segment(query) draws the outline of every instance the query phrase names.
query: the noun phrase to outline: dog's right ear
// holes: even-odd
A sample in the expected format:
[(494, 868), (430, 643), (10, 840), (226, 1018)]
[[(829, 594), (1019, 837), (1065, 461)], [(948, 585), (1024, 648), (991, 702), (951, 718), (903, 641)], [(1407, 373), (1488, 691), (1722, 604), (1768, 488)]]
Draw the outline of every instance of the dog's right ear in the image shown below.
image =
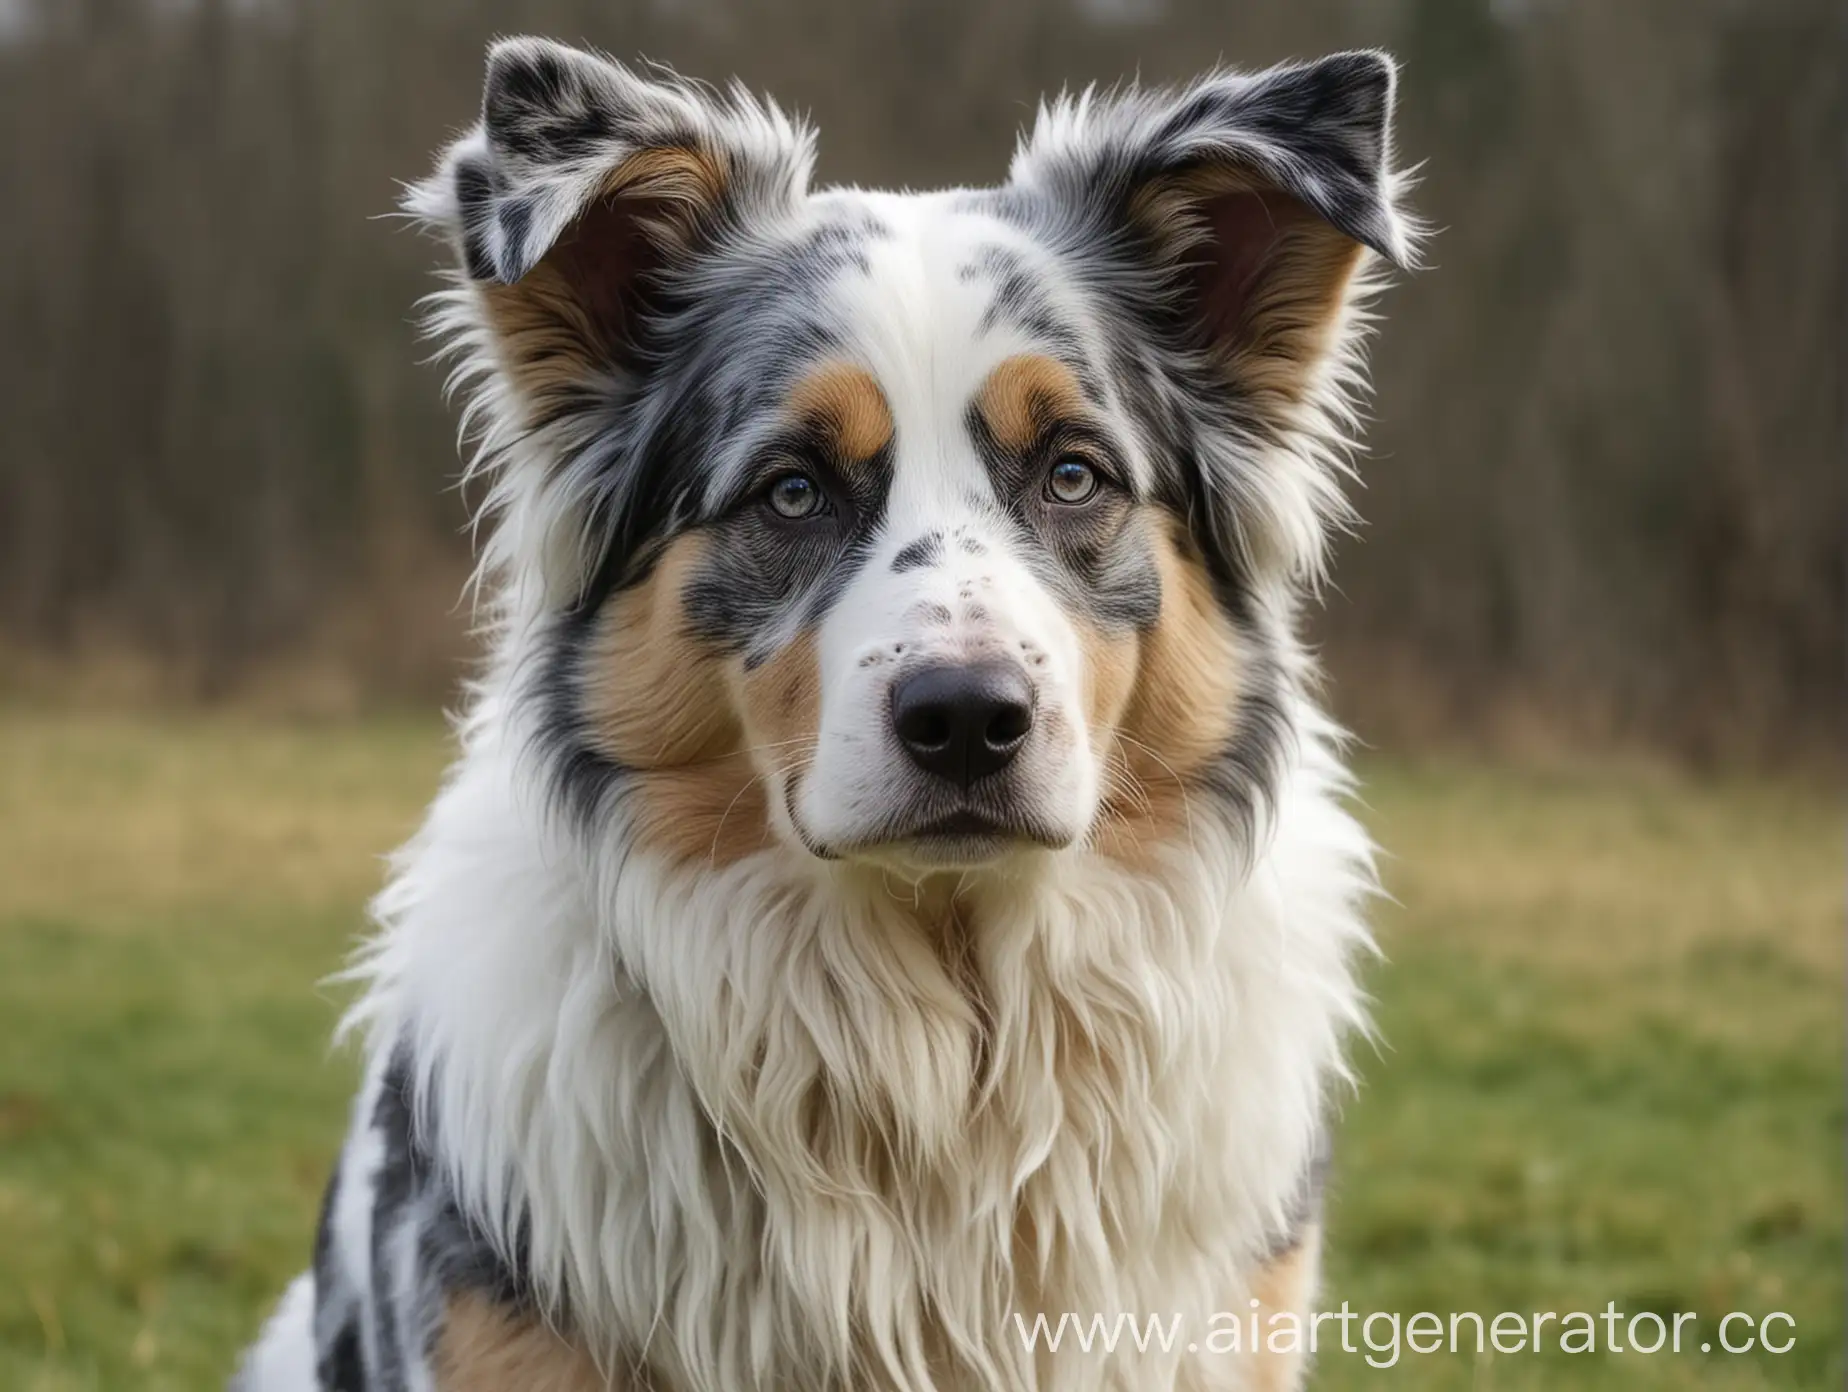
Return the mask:
[(606, 58), (537, 38), (498, 41), (489, 53), (481, 122), (450, 149), (436, 175), (410, 191), (407, 208), (448, 235), (478, 301), (495, 358), (520, 399), (528, 426), (558, 418), (590, 389), (626, 368), (639, 316), (645, 314), (657, 275), (689, 263), (726, 232), (784, 214), (804, 196), (812, 160), (812, 138), (774, 108), (736, 90), (724, 96), (661, 70), (642, 75)]

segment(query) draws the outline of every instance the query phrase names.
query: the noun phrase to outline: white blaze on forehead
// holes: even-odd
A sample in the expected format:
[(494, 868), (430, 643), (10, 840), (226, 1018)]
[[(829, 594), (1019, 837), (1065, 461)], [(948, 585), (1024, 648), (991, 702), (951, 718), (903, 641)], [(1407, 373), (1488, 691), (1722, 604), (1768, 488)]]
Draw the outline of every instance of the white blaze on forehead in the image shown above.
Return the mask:
[[(1146, 443), (1120, 398), (1108, 367), (1111, 353), (1088, 292), (1062, 258), (1011, 221), (973, 206), (965, 193), (895, 194), (846, 191), (818, 196), (814, 206), (863, 208), (885, 231), (865, 244), (865, 268), (844, 268), (832, 290), (832, 315), (845, 337), (845, 351), (875, 375), (890, 401), (898, 444), (894, 488), (924, 501), (944, 486), (987, 498), (991, 487), (968, 435), (967, 412), (995, 367), (1010, 357), (1039, 354), (1093, 369), (1087, 384), (1103, 394), (1096, 405), (1109, 428), (1131, 482), (1145, 490), (1153, 479)], [(1044, 309), (1071, 341), (1050, 344), (1023, 327), (1020, 315)], [(999, 305), (1004, 287), (1015, 277), (1026, 278), (1034, 304)], [(1069, 360), (1075, 349), (1085, 363)]]
[(984, 254), (1003, 246), (1024, 256), (1043, 257), (1017, 228), (989, 215), (960, 208), (955, 194), (908, 195), (855, 194), (888, 231), (865, 245), (869, 271), (844, 271), (835, 288), (834, 307), (852, 355), (869, 370), (885, 392), (895, 427), (894, 471), (887, 503), (888, 531), (902, 546), (907, 523), (950, 522), (968, 514), (971, 499), (992, 499), (992, 486), (967, 427), (967, 412), (992, 368), (1007, 358), (1037, 347), (1002, 315), (985, 325), (997, 289), (993, 275), (980, 269)]

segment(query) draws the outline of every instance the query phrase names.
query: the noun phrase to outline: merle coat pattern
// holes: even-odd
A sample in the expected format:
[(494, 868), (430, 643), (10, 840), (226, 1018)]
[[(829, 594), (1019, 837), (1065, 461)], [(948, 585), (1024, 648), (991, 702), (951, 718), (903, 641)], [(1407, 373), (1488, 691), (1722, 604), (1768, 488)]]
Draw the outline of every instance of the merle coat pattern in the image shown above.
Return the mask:
[[(1363, 1006), (1352, 972), (1372, 883), (1370, 842), (1346, 811), (1340, 735), (1320, 712), (1298, 622), (1339, 527), (1368, 301), (1380, 267), (1416, 258), (1390, 138), (1395, 68), (1373, 52), (1155, 90), (1088, 92), (1044, 106), (1000, 187), (905, 195), (809, 188), (812, 136), (766, 102), (533, 39), (492, 49), (481, 118), (408, 201), (455, 257), (429, 322), (453, 363), (483, 496), (480, 589), (493, 649), (459, 726), (456, 765), (378, 901), (352, 1020), (369, 1062), (306, 1274), (292, 1287), (238, 1376), (241, 1392), (465, 1392), (492, 1387), (674, 1391), (1294, 1388), (1303, 1376), (1333, 1092)], [(1052, 1352), (1022, 1339), (1036, 1315), (1179, 1312), (1202, 1348)], [(1229, 1350), (1217, 1313), (1303, 1333)]]

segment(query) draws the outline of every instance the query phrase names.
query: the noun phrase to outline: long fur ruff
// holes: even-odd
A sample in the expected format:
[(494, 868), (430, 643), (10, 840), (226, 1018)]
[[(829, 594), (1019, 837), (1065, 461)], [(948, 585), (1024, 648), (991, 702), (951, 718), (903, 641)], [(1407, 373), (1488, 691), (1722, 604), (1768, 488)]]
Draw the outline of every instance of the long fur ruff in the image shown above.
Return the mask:
[[(442, 1124), (434, 1146), (457, 1194), (504, 1252), (522, 1251), (549, 1313), (586, 1331), (607, 1360), (670, 1348), (691, 1387), (761, 1387), (793, 1363), (822, 1387), (845, 1381), (873, 1348), (892, 1387), (928, 1389), (945, 1342), (997, 1386), (1162, 1386), (1145, 1362), (1062, 1361), (1035, 1385), (1010, 1337), (1013, 1312), (1185, 1311), (1200, 1319), (1242, 1307), (1245, 1275), (1287, 1225), (1344, 1070), (1342, 1038), (1365, 1018), (1351, 964), (1369, 942), (1361, 911), (1374, 886), (1370, 842), (1341, 804), (1348, 790), (1333, 729), (1306, 704), (1294, 712), (1297, 746), (1253, 858), (1240, 829), (1198, 807), (1188, 837), (1146, 874), (1048, 856), (1006, 883), (974, 885), (944, 904), (918, 905), (907, 885), (865, 870), (816, 869), (773, 854), (721, 871), (666, 871), (617, 842), (591, 855), (548, 811), (544, 784), (522, 769), (520, 735), (488, 692), (463, 728), (464, 755), (375, 908), (383, 931), (357, 970), (367, 988), (351, 1019), (366, 1032), (375, 1080), (403, 1040), (413, 1040), (418, 1096)], [(979, 975), (988, 1016), (978, 1014), (958, 971)], [(990, 930), (946, 945), (975, 921)]]

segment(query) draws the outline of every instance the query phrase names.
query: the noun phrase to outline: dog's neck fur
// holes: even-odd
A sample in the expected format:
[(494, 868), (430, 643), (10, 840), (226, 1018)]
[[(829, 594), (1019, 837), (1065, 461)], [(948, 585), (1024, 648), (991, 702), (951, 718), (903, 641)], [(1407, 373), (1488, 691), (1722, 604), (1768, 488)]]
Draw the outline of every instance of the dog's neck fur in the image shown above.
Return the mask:
[[(728, 867), (670, 867), (628, 843), (619, 825), (590, 836), (552, 816), (503, 694), (488, 690), (464, 730), (463, 756), (376, 908), (384, 930), (360, 969), (374, 1085), (394, 1051), (407, 1051), (431, 1147), (463, 1209), (507, 1252), (517, 1247), (539, 1302), (612, 1363), (644, 1357), (674, 1384), (926, 1387), (960, 1367), (974, 1385), (1017, 1385), (1028, 1366), (1010, 1316), (1067, 1311), (1238, 1309), (1246, 1273), (1290, 1222), (1289, 1205), (1313, 1159), (1347, 1030), (1363, 1019), (1349, 958), (1368, 941), (1358, 908), (1372, 886), (1368, 840), (1344, 811), (1335, 732), (1306, 700), (1292, 712), (1297, 737), (1256, 838), (1204, 801), (1192, 809), (1188, 837), (1139, 871), (1092, 853), (1048, 853), (922, 893), (869, 869), (823, 864), (777, 846)], [(1043, 1366), (1037, 1386), (1112, 1386), (1111, 1359)]]

